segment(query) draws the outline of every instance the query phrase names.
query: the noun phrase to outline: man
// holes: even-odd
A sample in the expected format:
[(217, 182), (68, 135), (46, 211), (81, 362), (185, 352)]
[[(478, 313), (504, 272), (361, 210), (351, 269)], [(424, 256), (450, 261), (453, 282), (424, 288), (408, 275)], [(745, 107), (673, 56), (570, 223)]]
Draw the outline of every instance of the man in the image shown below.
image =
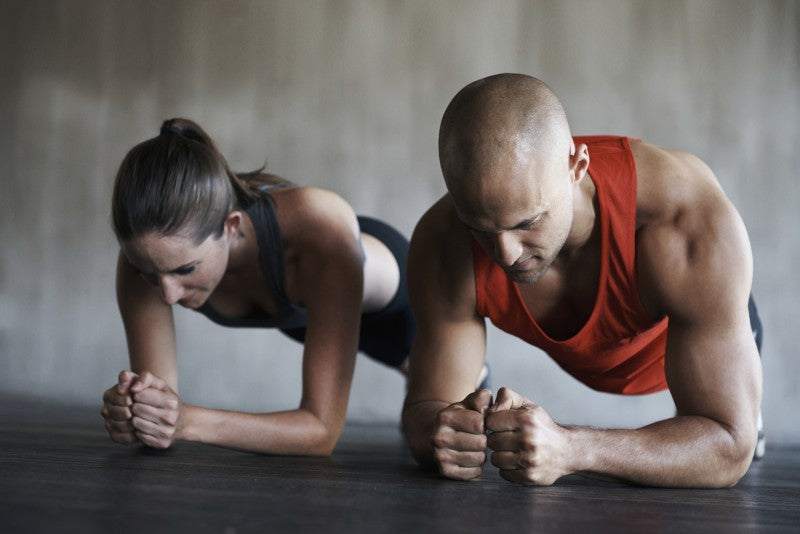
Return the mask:
[[(440, 163), (448, 191), (421, 219), (413, 235), (409, 259), (409, 289), (418, 329), (410, 360), (409, 388), (403, 411), (404, 430), (416, 460), (437, 465), (443, 475), (460, 480), (480, 476), (490, 448), (491, 462), (505, 479), (518, 483), (546, 485), (571, 472), (588, 472), (655, 486), (724, 487), (734, 485), (749, 468), (755, 447), (761, 395), (761, 367), (747, 312), (753, 264), (745, 227), (709, 169), (695, 157), (627, 138), (607, 137), (572, 138), (561, 103), (544, 83), (527, 75), (503, 74), (476, 81), (458, 92), (443, 115), (439, 140)], [(485, 317), (503, 329), (541, 347), (569, 373), (596, 390), (637, 395), (669, 388), (676, 405), (676, 416), (638, 429), (598, 429), (558, 425), (536, 401), (509, 389), (471, 391), (485, 359)]]

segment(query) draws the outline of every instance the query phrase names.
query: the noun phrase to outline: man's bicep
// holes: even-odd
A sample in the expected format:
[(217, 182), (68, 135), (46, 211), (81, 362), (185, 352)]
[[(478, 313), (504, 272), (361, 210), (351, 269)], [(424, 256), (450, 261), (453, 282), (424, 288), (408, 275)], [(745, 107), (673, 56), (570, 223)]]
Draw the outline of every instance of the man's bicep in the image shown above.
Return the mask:
[(421, 218), (412, 236), (409, 250), (408, 269), (409, 295), (415, 319), (417, 331), (409, 360), (409, 386), (407, 402), (436, 400), (450, 403), (459, 401), (474, 390), (484, 362), (486, 339), (484, 319), (477, 314), (475, 282), (470, 234), (456, 218), (449, 197), (444, 197)]

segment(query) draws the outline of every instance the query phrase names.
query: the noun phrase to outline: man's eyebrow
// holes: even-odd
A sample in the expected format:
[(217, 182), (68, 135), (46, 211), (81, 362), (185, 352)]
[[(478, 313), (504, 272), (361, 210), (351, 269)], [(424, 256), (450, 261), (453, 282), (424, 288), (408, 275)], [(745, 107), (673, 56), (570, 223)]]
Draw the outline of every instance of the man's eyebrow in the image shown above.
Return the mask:
[(540, 212), (531, 217), (525, 219), (511, 227), (498, 230), (485, 230), (476, 228), (467, 223), (459, 218), (462, 224), (470, 230), (475, 232), (484, 233), (496, 233), (502, 231), (520, 230), (532, 226), (543, 216), (544, 212)]
[(199, 263), (199, 260), (194, 260), (185, 264), (174, 268), (167, 272), (172, 273), (187, 269), (194, 266)]
[(520, 229), (528, 227), (533, 225), (540, 220), (544, 213), (545, 212), (538, 212), (533, 216), (522, 221), (510, 229)]

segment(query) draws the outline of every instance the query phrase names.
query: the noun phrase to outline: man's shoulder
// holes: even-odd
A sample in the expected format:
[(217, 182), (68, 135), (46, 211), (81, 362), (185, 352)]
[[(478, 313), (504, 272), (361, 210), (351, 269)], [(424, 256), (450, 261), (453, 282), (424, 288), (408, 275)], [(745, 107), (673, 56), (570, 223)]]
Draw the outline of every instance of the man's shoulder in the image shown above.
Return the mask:
[(696, 156), (685, 152), (660, 148), (646, 143), (632, 144), (637, 167), (637, 229), (636, 234), (637, 270), (642, 301), (649, 309), (665, 313), (679, 309), (692, 299), (686, 298), (700, 287), (710, 287), (722, 272), (729, 272), (727, 278), (738, 283), (748, 278), (750, 269), (749, 245), (741, 219), (736, 210), (726, 196), (710, 168)]
[(445, 194), (422, 216), (416, 226), (411, 239), (412, 245), (416, 244), (427, 248), (431, 248), (443, 253), (450, 254), (456, 253), (465, 247), (469, 247), (470, 237), (469, 232), (459, 219), (453, 201), (449, 194)]
[(641, 226), (651, 223), (659, 223), (665, 221), (673, 221), (681, 214), (689, 214), (697, 210), (706, 210), (721, 202), (725, 202), (725, 196), (716, 178), (710, 168), (699, 157), (687, 152), (664, 148), (639, 140), (631, 140), (630, 146), (633, 154), (637, 172), (637, 220)]
[(474, 307), (474, 276), (471, 234), (458, 218), (454, 205), (450, 196), (446, 194), (435, 203), (420, 219), (412, 235), (409, 252), (409, 278), (411, 291), (435, 292), (450, 304), (468, 302)]

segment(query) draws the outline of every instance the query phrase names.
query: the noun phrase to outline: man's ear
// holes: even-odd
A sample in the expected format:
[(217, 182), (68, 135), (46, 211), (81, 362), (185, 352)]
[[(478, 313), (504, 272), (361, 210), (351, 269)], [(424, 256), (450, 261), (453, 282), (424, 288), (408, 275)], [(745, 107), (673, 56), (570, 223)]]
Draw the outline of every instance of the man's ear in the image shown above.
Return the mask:
[(582, 144), (576, 145), (571, 141), (569, 164), (570, 171), (573, 177), (574, 182), (577, 183), (581, 181), (588, 171), (590, 159), (587, 144)]

